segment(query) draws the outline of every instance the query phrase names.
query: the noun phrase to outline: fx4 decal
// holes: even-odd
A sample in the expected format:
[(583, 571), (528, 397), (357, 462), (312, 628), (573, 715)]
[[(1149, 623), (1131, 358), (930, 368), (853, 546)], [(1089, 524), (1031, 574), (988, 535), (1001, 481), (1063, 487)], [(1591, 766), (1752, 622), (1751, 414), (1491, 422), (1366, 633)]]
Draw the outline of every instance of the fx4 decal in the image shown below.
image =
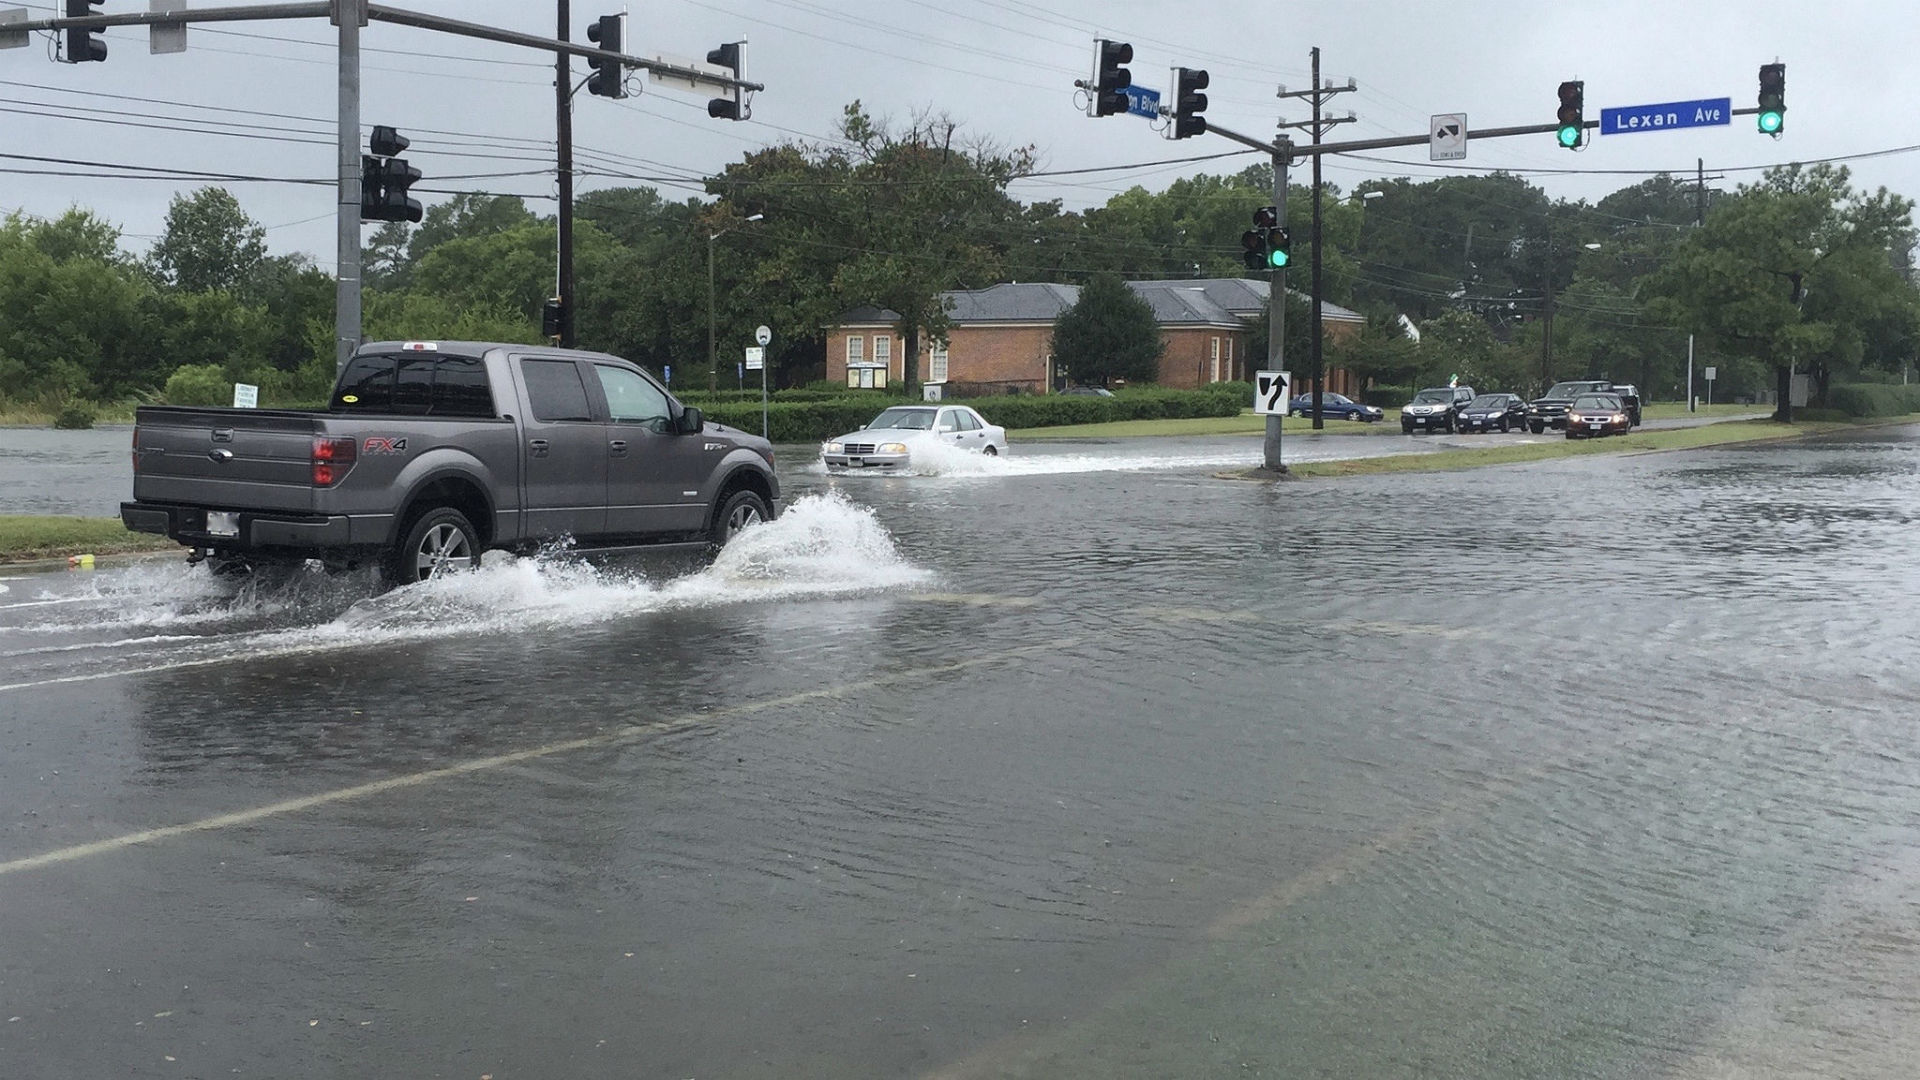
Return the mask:
[(407, 450), (407, 437), (396, 438), (373, 436), (366, 439), (363, 448), (364, 452), (370, 454), (403, 453)]

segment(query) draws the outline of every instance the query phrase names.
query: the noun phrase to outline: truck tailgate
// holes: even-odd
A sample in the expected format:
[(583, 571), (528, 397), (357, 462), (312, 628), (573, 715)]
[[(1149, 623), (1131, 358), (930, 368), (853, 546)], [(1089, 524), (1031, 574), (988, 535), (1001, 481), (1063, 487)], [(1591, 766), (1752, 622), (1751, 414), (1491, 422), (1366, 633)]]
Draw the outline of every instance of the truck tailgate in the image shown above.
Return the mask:
[(272, 410), (141, 407), (136, 415), (134, 499), (143, 502), (306, 512), (313, 510), (312, 463), (313, 439), (322, 427), (320, 414)]

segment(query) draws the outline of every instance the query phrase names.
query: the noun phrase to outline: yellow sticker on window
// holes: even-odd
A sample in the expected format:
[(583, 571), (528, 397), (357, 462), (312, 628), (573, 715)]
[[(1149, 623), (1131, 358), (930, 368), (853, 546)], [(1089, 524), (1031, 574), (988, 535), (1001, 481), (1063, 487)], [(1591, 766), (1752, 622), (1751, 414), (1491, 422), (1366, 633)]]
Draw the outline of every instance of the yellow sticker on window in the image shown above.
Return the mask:
[(360, 399), (355, 395), (342, 395), (341, 402), (350, 404), (355, 403)]

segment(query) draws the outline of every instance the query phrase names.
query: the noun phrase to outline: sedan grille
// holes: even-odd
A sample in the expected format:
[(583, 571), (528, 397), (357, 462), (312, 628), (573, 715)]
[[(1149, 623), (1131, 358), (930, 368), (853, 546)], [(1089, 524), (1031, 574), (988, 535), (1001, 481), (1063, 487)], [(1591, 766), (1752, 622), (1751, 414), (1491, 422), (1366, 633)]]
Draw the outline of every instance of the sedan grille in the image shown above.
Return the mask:
[(846, 443), (844, 447), (844, 452), (850, 455), (868, 455), (875, 452), (875, 444), (867, 443)]

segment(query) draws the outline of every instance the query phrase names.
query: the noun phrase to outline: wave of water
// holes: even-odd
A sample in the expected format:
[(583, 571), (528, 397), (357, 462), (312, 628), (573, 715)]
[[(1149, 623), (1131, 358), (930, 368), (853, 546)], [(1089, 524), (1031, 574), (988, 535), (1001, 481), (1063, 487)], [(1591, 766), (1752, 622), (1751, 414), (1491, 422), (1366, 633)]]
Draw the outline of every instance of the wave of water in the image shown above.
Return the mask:
[(292, 580), (247, 582), (237, 587), (196, 567), (147, 565), (100, 573), (72, 603), (34, 611), (33, 622), (0, 630), (0, 650), (0, 660), (17, 662), (0, 675), (0, 684), (65, 674), (42, 665), (81, 663), (80, 654), (107, 649), (123, 665), (164, 658), (167, 666), (449, 638), (585, 625), (655, 612), (904, 589), (932, 582), (933, 574), (910, 563), (871, 511), (834, 492), (797, 499), (779, 519), (743, 531), (699, 571), (656, 579), (628, 568), (596, 566), (564, 553), (521, 558), (494, 552), (476, 569), (376, 595), (371, 574), (298, 573)]
[(908, 467), (903, 470), (829, 469), (817, 461), (798, 470), (814, 475), (869, 476), (1010, 477), (1118, 471), (1172, 470), (1196, 468), (1217, 468), (1258, 464), (1261, 452), (1257, 443), (1246, 448), (1151, 454), (1022, 454), (1017, 448), (1004, 455), (990, 456), (970, 449), (937, 443), (913, 446)]

